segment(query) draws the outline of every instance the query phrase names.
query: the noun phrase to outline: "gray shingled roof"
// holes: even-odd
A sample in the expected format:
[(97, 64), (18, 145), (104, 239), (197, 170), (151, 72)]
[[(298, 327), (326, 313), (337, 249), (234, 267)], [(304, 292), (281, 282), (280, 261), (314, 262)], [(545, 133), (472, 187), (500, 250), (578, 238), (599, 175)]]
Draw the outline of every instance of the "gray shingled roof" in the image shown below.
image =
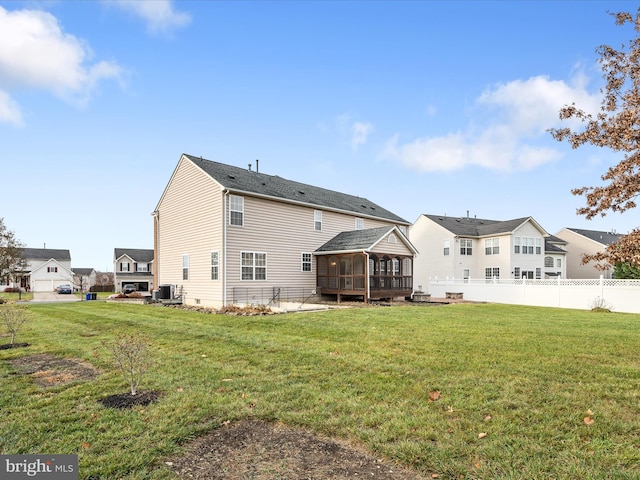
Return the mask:
[(91, 274), (94, 270), (93, 268), (71, 268), (72, 272), (77, 275), (82, 276), (90, 276)]
[(129, 256), (130, 258), (139, 263), (151, 263), (154, 259), (154, 249), (140, 249), (118, 248), (114, 248), (114, 259), (117, 259), (125, 255)]
[(390, 226), (376, 228), (350, 231), (341, 232), (316, 250), (316, 252), (339, 251), (350, 251), (354, 250), (361, 251), (365, 251), (369, 249), (386, 234), (394, 228)]
[(578, 234), (604, 245), (609, 245), (618, 242), (621, 236), (621, 235), (615, 233), (600, 231), (587, 230), (583, 229), (571, 228), (566, 228)]
[(467, 217), (451, 217), (439, 215), (425, 215), (425, 216), (449, 231), (458, 236), (465, 237), (480, 237), (508, 233), (513, 231), (525, 222), (531, 218), (527, 217), (503, 221), (492, 220)]
[(557, 244), (553, 243), (554, 242), (549, 242), (547, 238), (545, 238), (545, 251), (546, 253), (550, 253), (567, 254), (566, 250)]
[(283, 200), (299, 202), (313, 206), (321, 207), (349, 212), (364, 216), (374, 217), (408, 225), (408, 221), (364, 198), (346, 194), (285, 179), (277, 176), (251, 171), (247, 168), (240, 168), (185, 154), (183, 155), (190, 160), (224, 187), (231, 191), (251, 193)]
[(59, 261), (70, 261), (71, 259), (69, 250), (61, 249), (25, 248), (23, 250), (23, 255), (22, 255), (24, 259), (42, 260), (48, 260), (52, 258)]

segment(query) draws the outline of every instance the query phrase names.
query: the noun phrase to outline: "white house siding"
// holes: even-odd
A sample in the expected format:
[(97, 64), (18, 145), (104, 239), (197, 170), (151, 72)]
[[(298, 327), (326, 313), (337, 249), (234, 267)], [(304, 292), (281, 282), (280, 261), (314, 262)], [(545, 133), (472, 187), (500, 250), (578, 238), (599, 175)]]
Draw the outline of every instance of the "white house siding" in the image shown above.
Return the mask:
[[(529, 220), (516, 229), (514, 233), (509, 232), (477, 238), (463, 237), (457, 237), (450, 231), (433, 221), (425, 215), (421, 215), (409, 229), (409, 239), (418, 251), (414, 266), (414, 285), (418, 288), (426, 289), (432, 279), (463, 279), (467, 269), (471, 279), (485, 279), (485, 268), (500, 268), (500, 279), (514, 278), (514, 267), (518, 266), (523, 271), (533, 271), (535, 276), (536, 268), (540, 268), (542, 273), (544, 264), (544, 233)], [(514, 254), (514, 236), (539, 238), (542, 253), (530, 255)], [(485, 239), (499, 238), (499, 254), (486, 255), (485, 250)], [(472, 242), (472, 255), (464, 255), (460, 253), (460, 240), (470, 238)], [(444, 246), (445, 240), (449, 240), (449, 255), (444, 255)]]
[[(528, 271), (536, 272), (536, 268), (540, 269), (541, 275), (544, 278), (544, 265), (545, 251), (544, 234), (535, 225), (530, 222), (526, 222), (515, 230), (508, 240), (509, 242), (508, 246), (510, 253), (510, 272), (506, 272), (500, 277), (504, 279), (515, 278), (514, 273), (515, 267), (519, 267), (521, 272)], [(522, 238), (526, 237), (530, 238), (534, 238), (534, 254), (522, 254), (522, 244), (520, 248), (520, 253), (516, 254), (514, 249), (515, 245), (515, 237), (520, 237), (522, 242)], [(541, 253), (536, 253), (536, 240), (539, 244)]]
[[(183, 293), (185, 303), (218, 306), (222, 303), (223, 266), (222, 205), (223, 195), (221, 187), (208, 175), (186, 159), (181, 159), (158, 206), (157, 211), (159, 225), (157, 254), (159, 287), (165, 284), (175, 285), (179, 293)], [(211, 266), (210, 253), (215, 250), (220, 251), (220, 280), (211, 280)], [(183, 280), (183, 258), (185, 254), (189, 255), (189, 280)]]
[(392, 235), (387, 235), (382, 239), (372, 248), (371, 253), (381, 254), (412, 255), (412, 253), (404, 242), (398, 235), (394, 233), (395, 237), (395, 242), (389, 242), (389, 237)]
[[(499, 268), (499, 278), (511, 278), (510, 250), (511, 246), (511, 237), (508, 235), (494, 235), (480, 238), (473, 243), (478, 246), (474, 249), (472, 257), (476, 259), (475, 264), (474, 273), (472, 273), (472, 278), (479, 279), (486, 278), (485, 268)], [(487, 255), (485, 251), (485, 239), (499, 238), (499, 253)]]
[[(31, 270), (30, 279), (31, 290), (36, 292), (45, 291), (53, 291), (60, 285), (66, 284), (73, 285), (73, 274), (70, 268), (70, 261), (62, 261), (50, 260), (48, 261), (35, 261), (29, 264), (29, 269)], [(47, 267), (57, 268), (57, 272), (49, 272)]]
[(586, 254), (594, 254), (605, 250), (605, 246), (602, 244), (570, 230), (566, 228), (555, 234), (555, 236), (567, 242), (566, 269), (566, 276), (570, 279), (597, 279), (601, 277), (608, 278), (612, 278), (613, 269), (609, 269), (605, 271), (600, 271), (595, 268), (595, 262), (590, 262), (586, 264), (582, 264), (582, 257)]
[[(421, 284), (423, 289), (427, 288), (430, 278), (452, 278), (456, 276), (462, 277), (462, 268), (457, 275), (454, 268), (460, 256), (456, 249), (457, 245), (454, 236), (451, 232), (432, 221), (422, 214), (409, 229), (409, 239), (418, 252), (414, 262), (414, 285), (417, 290)], [(448, 257), (444, 255), (444, 245), (445, 239), (449, 241), (450, 248)], [(477, 248), (477, 241), (474, 239), (474, 254)], [(459, 261), (467, 262), (466, 258)]]
[[(259, 288), (286, 287), (305, 288), (310, 290), (316, 287), (316, 259), (312, 257), (312, 272), (301, 272), (301, 253), (313, 253), (316, 249), (341, 232), (354, 230), (355, 218), (361, 216), (323, 210), (319, 207), (292, 204), (244, 195), (244, 226), (227, 225), (227, 300), (231, 303), (235, 287)], [(267, 253), (267, 280), (241, 281), (241, 251), (262, 252)], [(393, 226), (392, 222), (375, 219), (364, 218), (364, 228), (373, 228), (386, 225)], [(322, 210), (322, 231), (314, 230), (314, 210)]]

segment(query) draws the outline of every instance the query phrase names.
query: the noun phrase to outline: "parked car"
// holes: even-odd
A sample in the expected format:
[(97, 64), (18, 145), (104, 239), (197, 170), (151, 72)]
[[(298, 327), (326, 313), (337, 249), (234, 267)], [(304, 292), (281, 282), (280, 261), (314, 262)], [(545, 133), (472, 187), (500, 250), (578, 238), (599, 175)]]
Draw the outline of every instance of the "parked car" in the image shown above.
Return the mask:
[(129, 294), (134, 292), (137, 290), (135, 285), (131, 284), (125, 284), (123, 288), (123, 293), (125, 294)]
[(72, 289), (70, 285), (65, 285), (67, 284), (63, 285), (57, 286), (56, 293), (61, 294), (72, 294)]

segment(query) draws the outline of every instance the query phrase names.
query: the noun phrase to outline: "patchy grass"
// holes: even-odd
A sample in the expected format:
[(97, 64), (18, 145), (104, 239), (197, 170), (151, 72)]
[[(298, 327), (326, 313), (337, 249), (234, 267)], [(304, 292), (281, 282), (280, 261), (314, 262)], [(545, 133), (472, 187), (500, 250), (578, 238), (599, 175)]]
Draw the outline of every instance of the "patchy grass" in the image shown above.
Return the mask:
[[(173, 479), (165, 461), (180, 454), (183, 444), (230, 421), (249, 419), (273, 421), (356, 443), (429, 476), (436, 474), (441, 478), (530, 478), (619, 479), (638, 478), (640, 427), (640, 315), (494, 305), (470, 305), (386, 307), (248, 317), (208, 314), (148, 305), (122, 305), (100, 302), (29, 305), (34, 317), (21, 334), (30, 347), (0, 351), (0, 418), (0, 453), (39, 453), (80, 454), (80, 478)], [(154, 364), (139, 389), (164, 392), (154, 404), (123, 410), (105, 408), (98, 400), (128, 390), (103, 343), (122, 333), (142, 333), (152, 341)], [(29, 376), (17, 374), (9, 361), (37, 353), (86, 362), (103, 373), (96, 378), (43, 389)]]
[(11, 301), (13, 302), (24, 301), (29, 301), (33, 299), (33, 292), (0, 292), (0, 303)]

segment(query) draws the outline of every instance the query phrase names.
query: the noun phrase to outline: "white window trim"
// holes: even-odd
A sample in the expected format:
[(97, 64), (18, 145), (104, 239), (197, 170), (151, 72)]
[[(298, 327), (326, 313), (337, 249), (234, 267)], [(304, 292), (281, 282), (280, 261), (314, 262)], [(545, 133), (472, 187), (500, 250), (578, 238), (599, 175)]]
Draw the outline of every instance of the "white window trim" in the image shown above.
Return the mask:
[[(267, 264), (268, 266), (267, 257), (267, 253), (260, 251), (250, 251), (244, 250), (240, 252), (240, 280), (243, 281), (259, 281), (259, 282), (267, 280)], [(243, 279), (243, 268), (245, 267), (243, 264), (243, 254), (252, 254), (253, 261), (252, 268), (252, 279)], [(264, 267), (256, 267), (256, 255), (264, 255), (265, 262)], [(265, 274), (264, 279), (256, 279), (256, 268), (264, 269)]]
[[(301, 255), (301, 272), (304, 273), (312, 273), (313, 269), (313, 254), (308, 252), (302, 252)], [(304, 270), (304, 265), (308, 263), (309, 265), (309, 270)], [(305, 255), (309, 255), (309, 260), (305, 262)]]
[(322, 231), (322, 211), (318, 210), (314, 210), (314, 231)]
[[(211, 263), (211, 280), (214, 281), (219, 281), (220, 277), (220, 254), (218, 250), (213, 250), (210, 257)], [(216, 274), (214, 279), (214, 275), (213, 270), (215, 266), (216, 270)], [(216, 254), (216, 261), (214, 264), (214, 259), (213, 255)]]
[[(229, 195), (229, 214), (228, 225), (236, 227), (240, 227), (244, 226), (244, 216), (245, 218), (244, 209), (244, 197), (236, 195)], [(238, 224), (232, 223), (232, 213), (241, 213), (241, 223)], [(233, 208), (234, 201), (240, 205), (241, 209)]]
[(190, 268), (190, 259), (189, 254), (183, 254), (182, 257), (182, 277), (183, 281), (189, 280)]

